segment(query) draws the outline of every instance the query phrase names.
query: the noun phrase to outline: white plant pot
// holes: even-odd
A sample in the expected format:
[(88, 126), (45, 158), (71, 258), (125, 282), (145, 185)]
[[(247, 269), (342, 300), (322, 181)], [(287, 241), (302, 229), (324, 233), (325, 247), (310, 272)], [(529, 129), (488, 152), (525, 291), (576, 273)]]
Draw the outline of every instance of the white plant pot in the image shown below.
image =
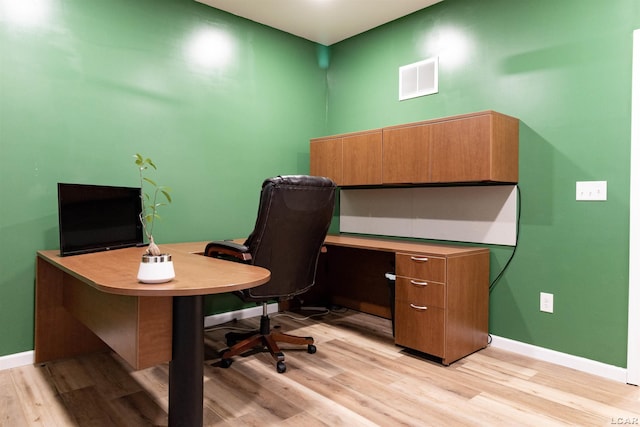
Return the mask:
[(162, 254), (157, 256), (145, 254), (142, 257), (138, 272), (137, 278), (139, 282), (151, 284), (165, 283), (172, 280), (175, 276), (173, 264), (170, 254)]

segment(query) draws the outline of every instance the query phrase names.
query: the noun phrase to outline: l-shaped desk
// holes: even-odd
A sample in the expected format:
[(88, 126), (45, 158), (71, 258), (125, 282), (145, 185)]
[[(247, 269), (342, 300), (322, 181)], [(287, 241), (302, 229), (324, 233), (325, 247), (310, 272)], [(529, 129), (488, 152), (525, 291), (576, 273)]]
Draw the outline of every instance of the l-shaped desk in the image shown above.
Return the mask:
[[(163, 244), (164, 251), (171, 253), (175, 265), (176, 277), (172, 282), (152, 285), (138, 283), (135, 276), (143, 248), (134, 248), (65, 257), (59, 256), (58, 251), (38, 251), (36, 267), (35, 362), (40, 363), (111, 348), (137, 370), (169, 361), (169, 425), (202, 425), (202, 383), (204, 350), (202, 295), (230, 292), (264, 284), (271, 278), (268, 269), (200, 256), (207, 242)], [(320, 258), (316, 286), (302, 296), (305, 300), (332, 303), (388, 318), (395, 314), (395, 344), (437, 356), (446, 365), (486, 346), (488, 335), (489, 249), (476, 247), (433, 245), (400, 240), (329, 235), (326, 239), (327, 252)], [(390, 301), (385, 272), (395, 272), (394, 301)]]

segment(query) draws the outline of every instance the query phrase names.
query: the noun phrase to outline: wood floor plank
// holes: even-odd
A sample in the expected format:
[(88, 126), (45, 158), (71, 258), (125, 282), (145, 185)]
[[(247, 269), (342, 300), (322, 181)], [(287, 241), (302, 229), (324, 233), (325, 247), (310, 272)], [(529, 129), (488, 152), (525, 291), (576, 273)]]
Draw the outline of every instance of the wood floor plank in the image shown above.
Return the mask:
[(134, 371), (129, 367), (124, 365), (127, 363), (121, 360), (116, 354), (112, 355), (121, 363), (121, 369), (125, 370), (146, 392), (150, 394), (153, 400), (166, 412), (168, 411), (168, 381), (169, 377), (168, 372), (168, 364), (163, 364), (138, 371)]
[(94, 385), (93, 381), (88, 373), (82, 365), (81, 361), (82, 359), (64, 359), (48, 363), (45, 366), (49, 371), (53, 382), (59, 393), (64, 393), (88, 387)]
[(45, 366), (33, 365), (11, 368), (10, 372), (14, 383), (18, 398), (21, 404), (26, 421), (26, 426), (53, 426), (51, 427), (74, 425), (74, 420), (72, 415), (68, 413), (51, 377), (50, 373)]
[[(512, 425), (536, 427), (542, 426), (546, 426), (550, 427), (572, 425), (571, 423), (567, 424), (554, 419), (552, 415), (544, 412), (535, 412), (519, 406), (514, 406), (512, 401), (502, 396), (497, 396), (484, 393), (473, 398), (470, 402), (469, 408), (477, 408), (475, 407), (489, 408), (500, 416), (501, 420), (497, 425)], [(582, 425), (586, 426), (598, 424), (584, 424), (576, 423), (575, 425)]]
[[(522, 412), (536, 414), (549, 414), (545, 423), (565, 423), (583, 425), (593, 425), (602, 420), (574, 405), (568, 405), (566, 400), (562, 398), (561, 391), (553, 389), (545, 390), (543, 386), (536, 386), (534, 382), (515, 377), (505, 377), (501, 372), (497, 371), (492, 375), (490, 371), (484, 369), (481, 375), (477, 375), (478, 370), (467, 370), (474, 363), (469, 363), (463, 368), (478, 382), (478, 386), (484, 389), (480, 395), (473, 398), (471, 402), (486, 402), (485, 398), (494, 399), (496, 403), (501, 405), (506, 404), (510, 405), (512, 409), (516, 409)], [(534, 423), (540, 420), (533, 419)], [(509, 389), (509, 393), (504, 392)]]
[(114, 411), (114, 415), (117, 421), (113, 424), (131, 427), (155, 426), (164, 425), (167, 413), (153, 400), (149, 394), (143, 391), (139, 391), (124, 395), (111, 401)]
[(0, 371), (0, 426), (7, 425), (17, 426), (26, 424), (26, 420), (19, 400), (17, 391), (13, 382), (10, 370)]
[(283, 398), (271, 390), (268, 383), (258, 382), (250, 373), (251, 371), (241, 364), (237, 364), (229, 369), (220, 369), (214, 373), (215, 377), (220, 380), (217, 385), (224, 384), (226, 393), (220, 395), (223, 397), (236, 396), (240, 396), (245, 406), (251, 405), (252, 410), (247, 413), (252, 413), (263, 408), (269, 408), (272, 415), (278, 419), (282, 420), (295, 415), (304, 410), (291, 402)]
[(109, 427), (114, 425), (118, 425), (118, 412), (111, 406), (111, 402), (103, 399), (97, 392), (94, 387), (87, 387), (85, 388), (75, 389), (61, 394), (66, 409), (73, 415), (76, 425), (83, 426), (100, 426)]
[[(269, 388), (282, 397), (303, 408), (309, 417), (331, 425), (366, 425), (369, 421), (335, 404), (335, 401), (315, 392), (307, 386), (291, 378), (291, 373), (301, 369), (313, 371), (309, 366), (309, 362), (315, 359), (314, 355), (310, 355), (305, 352), (289, 352), (286, 357), (288, 365), (286, 374), (275, 374), (275, 367), (269, 356), (263, 355), (256, 357), (251, 357), (241, 361), (241, 366), (234, 362), (233, 368), (243, 372), (260, 382), (269, 384)], [(315, 370), (318, 375), (328, 377), (332, 376), (320, 371)], [(298, 414), (289, 418), (291, 419), (306, 418)], [(288, 423), (290, 419), (282, 421)]]
[[(466, 420), (457, 413), (452, 411), (437, 400), (427, 400), (420, 398), (410, 389), (406, 391), (387, 387), (382, 387), (364, 377), (353, 372), (347, 372), (334, 379), (347, 387), (365, 396), (369, 403), (362, 415), (369, 417), (379, 425), (389, 425), (390, 420), (394, 424), (419, 426), (426, 425), (462, 425), (471, 420)], [(380, 418), (379, 414), (384, 414), (384, 418)]]
[(80, 365), (92, 383), (100, 394), (109, 400), (121, 397), (135, 394), (143, 390), (142, 386), (126, 371), (120, 368), (121, 366), (110, 353), (97, 353), (89, 355), (79, 360)]
[(307, 427), (328, 427), (332, 424), (328, 424), (324, 421), (313, 416), (309, 412), (304, 412), (281, 422), (279, 425), (281, 427), (298, 427), (302, 426)]

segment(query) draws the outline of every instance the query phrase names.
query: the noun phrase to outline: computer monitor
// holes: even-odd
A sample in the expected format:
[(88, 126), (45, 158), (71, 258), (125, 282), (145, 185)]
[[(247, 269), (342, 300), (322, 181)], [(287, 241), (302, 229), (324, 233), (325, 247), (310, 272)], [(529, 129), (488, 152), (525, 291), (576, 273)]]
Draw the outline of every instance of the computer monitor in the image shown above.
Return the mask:
[(141, 189), (137, 187), (124, 187), (80, 184), (58, 183), (58, 201), (60, 252), (61, 256), (73, 255), (129, 247), (143, 244), (143, 229), (140, 221), (141, 203)]

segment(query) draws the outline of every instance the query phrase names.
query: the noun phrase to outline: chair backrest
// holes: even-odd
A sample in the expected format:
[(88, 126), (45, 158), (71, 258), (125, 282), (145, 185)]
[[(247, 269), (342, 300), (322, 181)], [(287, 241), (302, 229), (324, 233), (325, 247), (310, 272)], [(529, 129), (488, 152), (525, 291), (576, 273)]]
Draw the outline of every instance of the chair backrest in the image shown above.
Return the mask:
[(255, 227), (245, 243), (252, 256), (252, 263), (271, 270), (271, 280), (266, 284), (243, 291), (245, 299), (255, 301), (264, 301), (270, 299), (285, 300), (304, 292), (314, 284), (318, 258), (332, 218), (335, 198), (335, 183), (327, 178), (310, 176), (295, 175), (275, 177), (265, 180), (263, 184)]

